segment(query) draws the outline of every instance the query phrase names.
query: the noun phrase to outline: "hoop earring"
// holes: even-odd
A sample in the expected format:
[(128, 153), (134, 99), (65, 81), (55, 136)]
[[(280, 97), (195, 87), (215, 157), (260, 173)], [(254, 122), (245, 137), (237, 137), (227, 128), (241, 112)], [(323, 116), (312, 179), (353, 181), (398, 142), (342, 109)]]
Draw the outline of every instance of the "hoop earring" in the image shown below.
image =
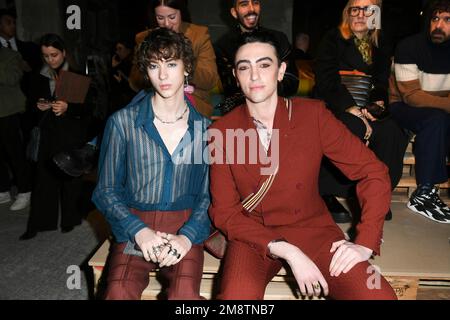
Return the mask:
[(189, 80), (188, 76), (190, 75), (185, 75), (184, 87), (188, 87), (189, 85)]

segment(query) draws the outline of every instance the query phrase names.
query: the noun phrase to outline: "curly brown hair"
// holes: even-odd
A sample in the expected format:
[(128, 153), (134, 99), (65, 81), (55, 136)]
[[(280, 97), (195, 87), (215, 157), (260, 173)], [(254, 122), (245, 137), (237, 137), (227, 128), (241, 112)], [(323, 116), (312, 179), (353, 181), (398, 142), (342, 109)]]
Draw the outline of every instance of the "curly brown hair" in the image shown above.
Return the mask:
[(140, 45), (136, 54), (136, 63), (140, 71), (143, 75), (147, 85), (151, 84), (147, 72), (150, 65), (151, 61), (170, 60), (176, 60), (180, 59), (184, 62), (185, 71), (189, 74), (188, 79), (192, 79), (194, 70), (195, 59), (191, 41), (181, 33), (178, 33), (165, 28), (156, 28), (150, 32), (150, 33)]

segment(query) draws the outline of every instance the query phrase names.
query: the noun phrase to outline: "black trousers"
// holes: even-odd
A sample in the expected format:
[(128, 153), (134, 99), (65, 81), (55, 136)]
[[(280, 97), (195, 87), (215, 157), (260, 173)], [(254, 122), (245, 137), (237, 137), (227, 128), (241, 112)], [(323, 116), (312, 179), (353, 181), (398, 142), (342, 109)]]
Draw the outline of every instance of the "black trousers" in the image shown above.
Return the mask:
[(82, 178), (74, 178), (67, 175), (58, 168), (53, 161), (53, 156), (62, 151), (66, 151), (81, 146), (85, 138), (85, 131), (84, 122), (76, 119), (71, 118), (67, 115), (62, 117), (57, 117), (50, 114), (46, 121), (41, 127), (41, 138), (38, 159), (36, 164), (29, 219), (27, 229), (29, 231), (41, 231), (54, 230), (58, 228), (59, 211), (61, 213), (61, 217), (59, 225), (62, 227), (72, 227), (80, 224), (82, 219), (81, 198), (83, 183)]
[(11, 184), (9, 169), (11, 169), (19, 194), (31, 191), (31, 164), (26, 160), (24, 143), (20, 123), (20, 119), (18, 113), (10, 116), (0, 118), (0, 192), (5, 192), (10, 190)]
[(56, 230), (58, 227), (59, 211), (61, 211), (60, 227), (69, 227), (81, 224), (82, 215), (80, 211), (80, 202), (82, 187), (82, 179), (70, 177), (59, 171), (51, 161), (44, 161), (37, 164), (36, 170), (35, 183), (31, 197), (31, 205), (28, 223), (27, 230), (32, 231), (43, 231)]
[[(392, 190), (397, 185), (401, 178), (403, 169), (403, 159), (406, 148), (408, 144), (408, 136), (404, 130), (398, 125), (394, 119), (389, 118), (381, 121), (370, 122), (373, 132), (369, 141), (369, 147), (382, 162), (388, 167), (391, 180)], [(351, 181), (344, 176), (329, 160), (325, 158), (322, 163), (319, 180), (320, 193), (323, 195), (334, 195), (344, 197), (348, 197), (354, 195), (354, 190), (355, 182)], [(347, 127), (350, 131), (363, 141), (366, 131), (365, 123), (359, 118), (349, 113), (344, 113), (337, 116)]]
[(390, 109), (393, 116), (401, 126), (415, 133), (416, 135), (414, 145), (416, 180), (417, 184), (438, 184), (448, 181), (447, 163), (446, 158), (449, 153), (450, 145), (450, 114), (442, 110), (434, 108), (419, 108), (410, 106), (402, 102), (399, 102), (391, 104)]

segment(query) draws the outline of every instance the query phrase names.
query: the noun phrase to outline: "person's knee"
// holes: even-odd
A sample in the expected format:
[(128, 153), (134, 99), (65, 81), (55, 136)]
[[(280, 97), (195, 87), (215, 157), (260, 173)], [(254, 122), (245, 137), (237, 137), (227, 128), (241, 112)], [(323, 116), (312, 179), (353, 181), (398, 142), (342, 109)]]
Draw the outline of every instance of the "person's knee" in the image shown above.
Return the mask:
[(377, 141), (381, 141), (383, 145), (390, 144), (397, 146), (399, 142), (406, 144), (409, 138), (406, 132), (392, 119), (386, 119), (385, 121), (377, 123), (377, 125), (373, 126), (374, 130), (374, 135)]
[(366, 262), (355, 265), (347, 274), (342, 274), (337, 278), (331, 279), (330, 288), (330, 293), (332, 298), (342, 300), (396, 300), (397, 296), (387, 280), (372, 266)]

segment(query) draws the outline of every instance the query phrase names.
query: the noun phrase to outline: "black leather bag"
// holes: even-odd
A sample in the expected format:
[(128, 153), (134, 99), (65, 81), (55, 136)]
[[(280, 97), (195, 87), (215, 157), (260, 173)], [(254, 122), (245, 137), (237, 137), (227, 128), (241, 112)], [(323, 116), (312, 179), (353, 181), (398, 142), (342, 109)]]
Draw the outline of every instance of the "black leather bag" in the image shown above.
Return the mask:
[(340, 72), (341, 82), (347, 89), (352, 96), (358, 107), (362, 109), (366, 109), (373, 117), (380, 121), (387, 119), (390, 115), (389, 111), (385, 107), (369, 101), (370, 94), (374, 87), (372, 83), (372, 77), (368, 75), (356, 72), (357, 73), (347, 72)]

